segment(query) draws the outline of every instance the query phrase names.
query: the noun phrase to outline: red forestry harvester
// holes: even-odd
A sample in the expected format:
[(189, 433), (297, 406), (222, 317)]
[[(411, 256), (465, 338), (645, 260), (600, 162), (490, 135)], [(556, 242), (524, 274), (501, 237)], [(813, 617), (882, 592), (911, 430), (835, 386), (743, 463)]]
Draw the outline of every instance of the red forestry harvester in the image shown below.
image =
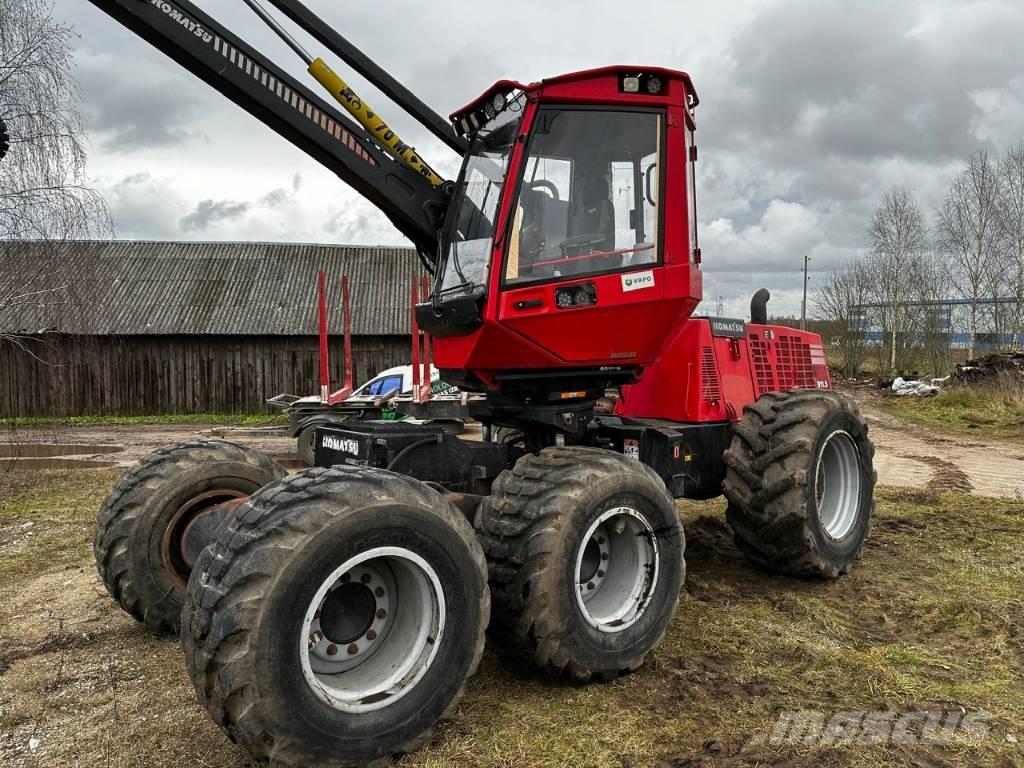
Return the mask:
[[(199, 699), (233, 740), (274, 765), (350, 766), (376, 762), (421, 744), (435, 721), (451, 711), (480, 658), (485, 634), (508, 653), (579, 682), (609, 680), (641, 665), (673, 619), (684, 575), (684, 536), (672, 500), (725, 495), (737, 545), (759, 565), (796, 576), (837, 577), (861, 555), (873, 508), (872, 446), (857, 408), (833, 392), (819, 336), (767, 324), (766, 290), (754, 295), (750, 321), (691, 316), (702, 295), (695, 198), (695, 89), (688, 74), (658, 67), (610, 66), (529, 83), (501, 80), (445, 121), (296, 0), (267, 2), (351, 66), (464, 159), (457, 182), (445, 181), (327, 66), (311, 57), (256, 0), (244, 0), (299, 55), (336, 102), (331, 105), (186, 0), (91, 0), (335, 173), (381, 209), (416, 247), (434, 280), (431, 298), (415, 309), (419, 326), (432, 335), (434, 361), (446, 381), (486, 395), (473, 406), (485, 439), (471, 442), (427, 425), (370, 421), (316, 431), (316, 467), (291, 476), (264, 454), (232, 443), (202, 440), (158, 450), (121, 478), (101, 509), (94, 550), (106, 587), (126, 610), (156, 629), (178, 630)], [(609, 388), (620, 393), (612, 410), (605, 399)]]

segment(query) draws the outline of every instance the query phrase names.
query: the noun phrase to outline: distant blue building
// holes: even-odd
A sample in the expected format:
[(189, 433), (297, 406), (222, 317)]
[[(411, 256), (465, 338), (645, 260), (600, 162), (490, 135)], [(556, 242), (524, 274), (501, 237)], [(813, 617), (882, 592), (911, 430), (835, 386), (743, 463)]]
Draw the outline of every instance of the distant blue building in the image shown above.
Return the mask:
[[(912, 331), (903, 341), (908, 344), (922, 344), (926, 342), (925, 333), (937, 333), (942, 335), (949, 348), (969, 348), (971, 344), (970, 323), (970, 300), (960, 298), (934, 301), (910, 301), (907, 305), (929, 315), (928, 322), (919, 323), (923, 330)], [(978, 328), (975, 349), (982, 350), (1014, 347), (1014, 336), (1012, 318), (1016, 308), (1016, 298), (979, 298)], [(865, 303), (852, 308), (849, 330), (862, 332), (866, 341), (873, 344), (883, 344), (883, 332), (880, 325), (878, 311), (892, 305), (884, 303)], [(1019, 344), (1022, 340), (1018, 333), (1016, 340)]]

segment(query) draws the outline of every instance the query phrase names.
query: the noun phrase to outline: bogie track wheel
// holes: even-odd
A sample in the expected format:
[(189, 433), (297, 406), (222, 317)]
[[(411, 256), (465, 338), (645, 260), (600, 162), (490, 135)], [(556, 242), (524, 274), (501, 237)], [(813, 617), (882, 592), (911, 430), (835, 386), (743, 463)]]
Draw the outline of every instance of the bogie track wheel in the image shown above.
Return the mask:
[(286, 469), (258, 450), (225, 441), (203, 439), (161, 448), (148, 455), (120, 477), (100, 508), (94, 539), (94, 554), (98, 570), (108, 591), (126, 612), (157, 631), (177, 633), (191, 567), (198, 553), (186, 546), (186, 542), (201, 540), (201, 536), (188, 535), (211, 522), (203, 516), (223, 503), (243, 498), (286, 474)]
[(319, 766), (326, 768), (385, 764), (394, 754), (413, 750), (429, 737), (433, 724), (453, 711), (480, 659), (490, 608), (484, 555), (468, 521), (446, 498), (424, 484), (399, 474), (369, 467), (312, 468), (266, 487), (246, 502), (221, 530), (216, 542), (203, 552), (190, 581), (181, 634), (187, 665), (200, 701), (224, 731), (254, 757), (276, 766)]
[(867, 435), (868, 429), (855, 404), (833, 392), (795, 390), (787, 393), (767, 393), (746, 408), (725, 456), (727, 471), (723, 489), (728, 501), (727, 518), (739, 548), (754, 562), (771, 570), (792, 575), (834, 578), (849, 571), (862, 554), (874, 507), (873, 491), (876, 477), (873, 467), (874, 448)]
[(639, 667), (648, 653), (659, 643), (677, 608), (684, 575), (684, 537), (672, 499), (660, 478), (647, 466), (613, 451), (584, 447), (553, 447), (525, 456), (496, 479), (490, 496), (481, 504), (476, 523), (487, 556), (494, 607), (491, 635), (498, 647), (554, 673), (564, 673), (577, 683), (610, 679)]

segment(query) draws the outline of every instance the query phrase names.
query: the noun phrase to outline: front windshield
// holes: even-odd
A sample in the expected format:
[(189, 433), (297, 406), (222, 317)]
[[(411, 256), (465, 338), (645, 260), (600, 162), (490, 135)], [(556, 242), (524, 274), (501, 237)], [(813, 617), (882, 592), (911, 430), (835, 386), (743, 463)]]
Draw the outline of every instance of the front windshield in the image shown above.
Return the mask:
[(453, 208), (453, 219), (448, 228), (444, 262), (442, 268), (441, 292), (461, 289), (471, 293), (485, 285), (496, 223), (499, 202), (511, 153), (517, 134), (522, 113), (520, 103), (513, 100), (508, 108), (474, 138), (467, 156)]

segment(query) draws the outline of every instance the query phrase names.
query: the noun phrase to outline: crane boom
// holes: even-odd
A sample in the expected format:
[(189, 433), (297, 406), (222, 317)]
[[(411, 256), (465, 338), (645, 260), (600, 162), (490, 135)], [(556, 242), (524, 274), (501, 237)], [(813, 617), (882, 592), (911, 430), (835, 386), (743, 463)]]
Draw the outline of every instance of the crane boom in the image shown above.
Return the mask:
[(437, 113), (349, 41), (312, 12), (299, 0), (268, 0), (271, 4), (314, 37), (318, 41), (376, 87), (389, 99), (417, 120), (437, 138), (461, 156), (467, 152), (469, 141), (455, 133), (450, 122)]
[(392, 158), (364, 129), (187, 0), (89, 0), (94, 4), (333, 172), (386, 214), (398, 229), (430, 260), (435, 257), (438, 234), (449, 204), (448, 192), (405, 164)]

